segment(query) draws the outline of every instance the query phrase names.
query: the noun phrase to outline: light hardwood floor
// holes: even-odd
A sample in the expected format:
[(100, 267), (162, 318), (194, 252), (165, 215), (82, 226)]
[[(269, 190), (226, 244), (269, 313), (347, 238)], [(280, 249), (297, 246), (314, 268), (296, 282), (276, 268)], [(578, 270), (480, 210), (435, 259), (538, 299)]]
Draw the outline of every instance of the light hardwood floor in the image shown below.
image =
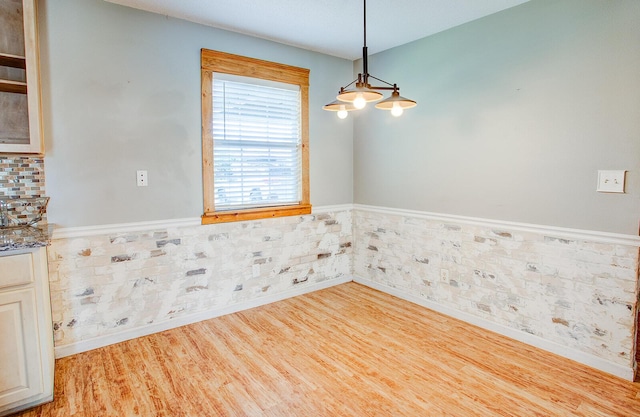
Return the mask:
[(56, 362), (55, 401), (18, 415), (30, 416), (422, 416), (640, 416), (640, 384), (628, 382), (354, 283), (349, 283), (291, 299), (61, 359)]

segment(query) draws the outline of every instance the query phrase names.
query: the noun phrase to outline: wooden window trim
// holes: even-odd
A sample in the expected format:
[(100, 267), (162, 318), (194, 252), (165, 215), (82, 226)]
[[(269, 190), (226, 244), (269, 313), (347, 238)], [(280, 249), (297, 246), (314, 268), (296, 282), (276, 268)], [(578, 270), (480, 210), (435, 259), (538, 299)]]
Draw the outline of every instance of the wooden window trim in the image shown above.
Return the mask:
[[(309, 185), (309, 99), (309, 70), (301, 68), (212, 50), (202, 49), (201, 54), (202, 131), (203, 185), (204, 214), (202, 216), (202, 224), (209, 224), (226, 222), (252, 220), (306, 214), (311, 213)], [(298, 205), (278, 206), (240, 210), (216, 211), (213, 187), (214, 172), (213, 149), (212, 116), (212, 80), (214, 72), (269, 80), (298, 85), (301, 93), (301, 138), (302, 188), (301, 200)]]

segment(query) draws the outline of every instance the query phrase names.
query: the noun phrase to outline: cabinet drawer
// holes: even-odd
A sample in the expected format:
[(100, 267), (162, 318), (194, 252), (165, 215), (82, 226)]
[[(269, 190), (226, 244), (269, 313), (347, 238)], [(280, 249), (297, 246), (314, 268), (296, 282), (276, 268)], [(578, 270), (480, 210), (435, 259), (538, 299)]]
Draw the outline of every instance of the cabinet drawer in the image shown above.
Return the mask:
[(28, 284), (34, 282), (32, 253), (26, 253), (24, 254), (12, 255), (0, 257), (0, 289), (2, 288), (19, 285)]

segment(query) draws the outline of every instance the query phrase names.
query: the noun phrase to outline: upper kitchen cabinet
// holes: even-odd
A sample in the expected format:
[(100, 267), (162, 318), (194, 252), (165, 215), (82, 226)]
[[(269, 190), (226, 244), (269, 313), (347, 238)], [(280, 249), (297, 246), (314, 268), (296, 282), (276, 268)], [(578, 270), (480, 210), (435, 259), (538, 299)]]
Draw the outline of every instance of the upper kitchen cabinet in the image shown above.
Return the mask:
[(38, 49), (36, 0), (0, 0), (0, 153), (9, 153), (18, 154), (29, 153), (40, 154), (44, 153), (41, 122), (41, 109)]

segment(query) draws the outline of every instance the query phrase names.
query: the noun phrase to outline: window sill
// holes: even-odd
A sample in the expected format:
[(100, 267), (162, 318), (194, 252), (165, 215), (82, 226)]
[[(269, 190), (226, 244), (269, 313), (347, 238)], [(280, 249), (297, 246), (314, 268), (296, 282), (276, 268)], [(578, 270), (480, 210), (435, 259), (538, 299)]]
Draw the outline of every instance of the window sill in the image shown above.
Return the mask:
[(202, 225), (210, 224), (245, 221), (272, 218), (291, 216), (310, 214), (312, 205), (308, 204), (299, 204), (301, 205), (270, 207), (235, 211), (215, 212), (206, 213), (202, 215)]

